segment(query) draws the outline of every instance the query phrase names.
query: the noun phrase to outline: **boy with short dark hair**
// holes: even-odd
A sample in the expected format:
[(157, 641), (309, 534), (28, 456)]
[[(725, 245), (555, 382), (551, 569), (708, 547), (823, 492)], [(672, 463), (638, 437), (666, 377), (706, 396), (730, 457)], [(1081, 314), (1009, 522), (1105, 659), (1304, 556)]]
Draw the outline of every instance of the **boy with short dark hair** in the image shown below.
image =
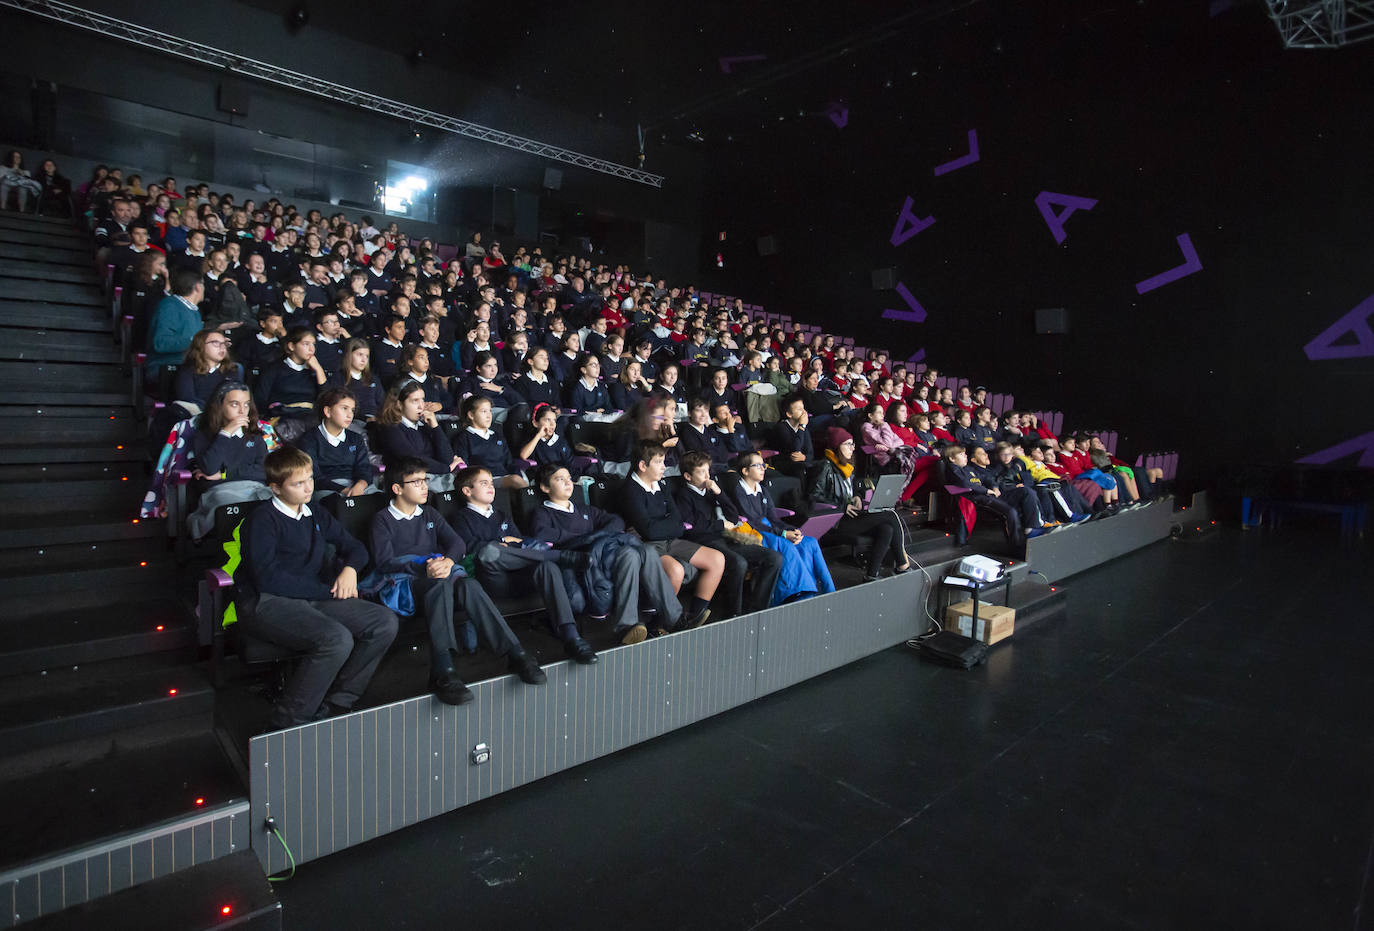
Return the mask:
[(596, 664), (598, 657), (578, 630), (560, 568), (560, 554), (537, 541), (525, 539), (509, 515), (494, 506), (495, 482), (490, 471), (480, 467), (467, 467), (455, 475), (455, 486), (466, 499), (466, 506), (454, 515), (453, 526), (475, 556), (476, 576), (494, 598), (511, 597), (536, 589), (542, 594), (551, 630), (564, 642), (565, 652), (578, 663)]
[(280, 340), (287, 335), (281, 309), (277, 307), (264, 306), (259, 309), (257, 316), (259, 331), (251, 337), (235, 339), (234, 352), (247, 371), (256, 369), (261, 372), (282, 359), (285, 354)]
[(371, 525), (371, 550), (379, 572), (403, 571), (408, 565), (423, 562), (423, 574), (410, 579), (417, 611), (423, 606), (430, 643), (430, 687), (441, 701), (456, 705), (472, 701), (472, 694), (457, 675), (453, 666), (457, 643), (453, 619), (455, 605), (464, 610), (492, 651), (507, 658), (508, 669), (530, 685), (546, 682), (546, 674), (525, 651), (477, 580), (466, 576), (456, 565), (467, 554), (466, 544), (435, 509), (427, 505), (429, 491), (425, 463), (416, 459), (403, 459), (394, 464), (390, 474), (392, 502), (376, 514)]
[(274, 728), (289, 727), (350, 710), (366, 688), (397, 631), (397, 617), (387, 607), (357, 599), (358, 572), (368, 563), (367, 550), (327, 513), (308, 506), (313, 490), (313, 462), (306, 453), (285, 445), (268, 455), (263, 466), (273, 499), (253, 511), (241, 525), (242, 561), (236, 576), (236, 601), (244, 631), (262, 640), (305, 654), (273, 711), (271, 723)]

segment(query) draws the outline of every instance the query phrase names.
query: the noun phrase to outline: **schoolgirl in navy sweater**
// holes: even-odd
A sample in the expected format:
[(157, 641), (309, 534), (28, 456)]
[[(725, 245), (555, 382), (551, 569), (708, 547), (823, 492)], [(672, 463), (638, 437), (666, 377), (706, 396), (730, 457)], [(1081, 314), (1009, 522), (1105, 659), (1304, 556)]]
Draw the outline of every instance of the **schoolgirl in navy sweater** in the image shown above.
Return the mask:
[(507, 408), (522, 404), (524, 400), (514, 388), (504, 385), (498, 380), (499, 366), (495, 356), (490, 352), (479, 352), (473, 359), (473, 368), (469, 377), (462, 386), (463, 391), (475, 397), (485, 397), (496, 407)]
[(315, 336), (309, 328), (299, 325), (291, 330), (284, 343), (285, 357), (262, 372), (254, 388), (255, 400), (260, 410), (267, 412), (269, 416), (307, 417), (313, 414), (315, 398), (329, 378), (315, 355)]
[(581, 442), (574, 447), (558, 431), (558, 418), (554, 408), (543, 404), (535, 406), (528, 432), (528, 439), (518, 451), (518, 459), (532, 460), (539, 466), (554, 464), (568, 468), (576, 478), (584, 471), (579, 467), (588, 464), (584, 461), (578, 463), (577, 456), (595, 456), (596, 448)]
[(356, 398), (355, 424), (375, 419), (383, 404), (385, 393), (379, 381), (372, 373), (370, 367), (370, 347), (366, 339), (354, 337), (345, 344), (342, 367), (338, 376), (331, 381), (333, 385), (347, 389)]
[(389, 462), (411, 457), (421, 459), (431, 477), (431, 485), (443, 490), (451, 490), (453, 473), (463, 465), (462, 459), (454, 454), (450, 444), (433, 413), (426, 411), (423, 390), (413, 382), (407, 381), (390, 389), (377, 418), (377, 450)]
[(483, 397), (475, 396), (464, 402), (464, 429), (455, 437), (454, 452), (468, 465), (481, 467), (490, 471), (502, 487), (518, 489), (528, 487), (528, 483), (519, 471), (520, 467), (500, 432), (492, 430), (492, 408), (490, 400)]
[(356, 403), (350, 392), (343, 388), (329, 387), (322, 393), (317, 403), (321, 423), (298, 438), (294, 445), (311, 456), (314, 464), (314, 479), (320, 492), (336, 491), (347, 497), (363, 494), (370, 489), (375, 472), (370, 460), (365, 434), (351, 430)]
[(550, 369), (550, 358), (548, 350), (543, 347), (534, 347), (526, 356), (524, 362), (524, 371), (515, 381), (512, 387), (531, 407), (541, 404), (557, 408), (561, 402), (558, 384), (563, 380), (552, 376)]
[(597, 356), (585, 353), (580, 359), (577, 368), (578, 378), (568, 384), (565, 393), (568, 408), (583, 413), (595, 412), (603, 413), (612, 409), (610, 394), (600, 379), (601, 364)]
[(227, 379), (235, 381), (243, 381), (242, 367), (232, 362), (229, 356), (229, 340), (221, 333), (214, 330), (203, 330), (194, 335), (184, 361), (178, 369), (174, 385), (173, 400), (195, 406), (196, 412), (203, 411), (219, 385)]
[(195, 433), (192, 438), (193, 464), (198, 477), (233, 481), (242, 480), (265, 483), (263, 466), (267, 453), (266, 443), (260, 428), (258, 414), (245, 384), (226, 380), (220, 385), (197, 421)]
[(438, 378), (430, 375), (430, 360), (428, 350), (417, 344), (407, 345), (402, 353), (396, 376), (398, 383), (408, 379), (421, 386), (425, 396), (425, 410), (436, 414), (450, 412), (453, 408), (452, 399)]

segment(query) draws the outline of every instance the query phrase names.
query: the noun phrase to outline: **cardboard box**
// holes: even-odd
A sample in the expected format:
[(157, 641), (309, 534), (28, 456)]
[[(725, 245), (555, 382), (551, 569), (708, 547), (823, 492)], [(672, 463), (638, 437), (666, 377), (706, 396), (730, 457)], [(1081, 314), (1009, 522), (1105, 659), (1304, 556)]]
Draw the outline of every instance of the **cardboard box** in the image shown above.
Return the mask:
[(978, 602), (977, 632), (972, 631), (972, 618), (973, 600), (966, 600), (952, 605), (946, 609), (944, 623), (945, 629), (957, 632), (965, 636), (971, 637), (989, 645), (994, 644), (1012, 635), (1015, 621), (1015, 609), (982, 601)]

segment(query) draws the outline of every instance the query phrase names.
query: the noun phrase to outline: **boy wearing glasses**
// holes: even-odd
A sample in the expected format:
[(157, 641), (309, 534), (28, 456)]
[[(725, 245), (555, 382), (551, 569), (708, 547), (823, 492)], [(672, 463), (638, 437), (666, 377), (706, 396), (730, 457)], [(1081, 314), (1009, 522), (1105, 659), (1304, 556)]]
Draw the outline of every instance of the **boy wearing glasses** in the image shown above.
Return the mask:
[(425, 463), (417, 459), (402, 459), (390, 467), (392, 502), (374, 516), (371, 529), (371, 551), (377, 571), (387, 573), (411, 571), (410, 582), (416, 608), (426, 619), (430, 644), (430, 687), (440, 700), (453, 706), (470, 702), (474, 697), (453, 669), (457, 643), (453, 621), (455, 605), (465, 611), (490, 649), (507, 658), (508, 669), (529, 684), (543, 684), (547, 679), (539, 664), (526, 652), (482, 587), (456, 565), (466, 554), (466, 544), (433, 507), (427, 505), (429, 490)]

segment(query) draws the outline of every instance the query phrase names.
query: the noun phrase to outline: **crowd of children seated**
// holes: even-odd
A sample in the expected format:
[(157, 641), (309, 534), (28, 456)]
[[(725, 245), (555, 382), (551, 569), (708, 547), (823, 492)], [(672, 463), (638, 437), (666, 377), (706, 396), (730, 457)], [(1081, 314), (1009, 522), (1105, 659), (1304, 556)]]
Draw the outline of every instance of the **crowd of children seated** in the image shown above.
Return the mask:
[[(395, 609), (425, 615), (431, 646), (431, 688), (441, 700), (458, 704), (472, 697), (454, 671), (455, 607), (527, 683), (544, 681), (490, 600), (522, 590), (540, 592), (552, 630), (576, 662), (596, 662), (578, 617), (606, 618), (622, 644), (835, 589), (822, 549), (835, 542), (862, 550), (865, 579), (908, 571), (905, 522), (892, 510), (868, 512), (864, 492), (879, 475), (901, 475), (900, 508), (919, 511), (934, 493), (952, 496), (1001, 520), (1010, 543), (1151, 500), (1159, 474), (1122, 463), (1092, 435), (1056, 436), (1030, 413), (989, 410), (985, 388), (942, 388), (937, 370), (911, 371), (876, 350), (861, 359), (836, 337), (774, 326), (761, 314), (591, 260), (518, 248), (508, 257), (476, 236), (452, 261), (440, 262), (433, 242), (312, 209), (303, 215), (275, 198), (239, 203), (200, 184), (180, 193), (172, 177), (148, 186), (102, 167), (71, 196), (95, 232), (98, 262), (112, 266), (137, 351), (146, 353), (146, 383), (166, 407), (153, 439), (171, 434), (185, 450), (199, 502), (186, 524), (193, 536), (208, 533), (218, 505), (262, 499), (243, 525), (244, 559), (238, 581), (243, 629), (306, 654), (273, 719), (284, 726), (349, 708), (396, 631)], [(388, 495), (366, 541), (351, 539), (319, 503), (327, 495)], [(541, 503), (517, 523), (505, 497), (534, 487)], [(426, 502), (435, 492), (462, 494), (465, 506), (447, 519)], [(837, 515), (819, 540), (798, 528), (820, 509)], [(596, 507), (577, 488), (594, 480), (619, 486)], [(350, 603), (401, 586), (407, 598)]]

